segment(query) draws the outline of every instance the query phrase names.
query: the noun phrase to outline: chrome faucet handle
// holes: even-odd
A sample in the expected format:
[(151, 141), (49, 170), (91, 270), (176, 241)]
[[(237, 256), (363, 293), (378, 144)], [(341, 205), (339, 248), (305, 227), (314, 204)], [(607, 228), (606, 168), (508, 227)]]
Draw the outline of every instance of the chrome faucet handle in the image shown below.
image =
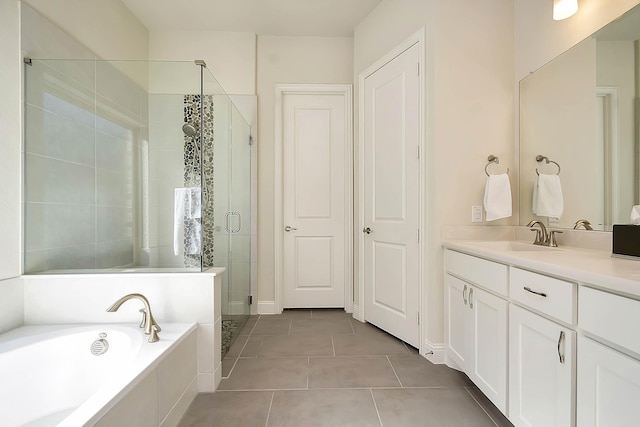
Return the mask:
[(557, 230), (551, 230), (549, 233), (549, 240), (547, 243), (548, 246), (553, 247), (558, 247), (557, 241), (556, 238), (556, 234), (561, 234), (564, 232)]
[(150, 338), (149, 336), (148, 342), (153, 343), (159, 341), (159, 338), (158, 333), (160, 329), (157, 325), (153, 325), (152, 324)]

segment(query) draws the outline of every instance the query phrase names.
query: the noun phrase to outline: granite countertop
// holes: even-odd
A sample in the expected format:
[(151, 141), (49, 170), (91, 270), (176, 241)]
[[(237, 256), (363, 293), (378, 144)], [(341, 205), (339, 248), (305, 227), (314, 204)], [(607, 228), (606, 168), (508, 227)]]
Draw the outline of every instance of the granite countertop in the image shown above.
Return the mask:
[(640, 300), (640, 260), (630, 259), (613, 258), (610, 252), (590, 249), (585, 249), (565, 246), (557, 248), (535, 247), (531, 242), (511, 241), (480, 241), (446, 240), (442, 242), (445, 248), (461, 252), (504, 264), (529, 270), (552, 276), (569, 281), (608, 291)]

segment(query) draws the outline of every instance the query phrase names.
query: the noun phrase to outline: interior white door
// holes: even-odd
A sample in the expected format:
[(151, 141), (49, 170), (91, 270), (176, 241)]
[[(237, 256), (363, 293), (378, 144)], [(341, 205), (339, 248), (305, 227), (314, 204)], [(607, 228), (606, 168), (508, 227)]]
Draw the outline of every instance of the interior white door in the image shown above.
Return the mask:
[(284, 229), (278, 231), (283, 233), (283, 277), (284, 283), (283, 308), (345, 307), (345, 232), (346, 228), (345, 203), (346, 166), (345, 162), (346, 126), (345, 95), (332, 93), (297, 94), (288, 93), (283, 95), (282, 105), (283, 143), (283, 217)]
[(420, 44), (416, 44), (364, 79), (364, 208), (364, 272), (365, 320), (377, 326), (414, 346), (419, 348), (419, 321), (418, 317), (420, 264), (419, 254), (420, 172), (419, 156), (420, 108), (420, 82), (418, 66), (420, 59)]

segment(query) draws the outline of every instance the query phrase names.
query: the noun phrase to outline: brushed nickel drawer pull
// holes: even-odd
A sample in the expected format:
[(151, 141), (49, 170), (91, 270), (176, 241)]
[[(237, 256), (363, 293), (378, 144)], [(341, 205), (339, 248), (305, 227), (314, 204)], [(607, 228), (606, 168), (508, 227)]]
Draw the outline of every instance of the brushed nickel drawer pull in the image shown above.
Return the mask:
[(469, 306), (472, 310), (473, 308), (473, 303), (472, 299), (473, 295), (473, 288), (470, 288), (469, 295)]
[(467, 286), (465, 283), (463, 290), (463, 297), (464, 305), (467, 305)]
[[(565, 363), (564, 345), (565, 339), (565, 335), (564, 331), (560, 331), (560, 333), (558, 341), (558, 350), (559, 360), (561, 364)], [(562, 350), (561, 348), (562, 345)]]
[(525, 286), (524, 289), (526, 291), (542, 297), (545, 298), (547, 297), (547, 294), (545, 293), (532, 290), (530, 287)]

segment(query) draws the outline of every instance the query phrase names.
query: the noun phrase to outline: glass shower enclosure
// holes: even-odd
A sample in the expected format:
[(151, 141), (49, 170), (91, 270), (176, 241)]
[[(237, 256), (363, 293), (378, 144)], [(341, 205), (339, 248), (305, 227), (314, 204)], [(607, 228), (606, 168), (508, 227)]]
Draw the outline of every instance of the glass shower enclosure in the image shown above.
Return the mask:
[(249, 315), (251, 258), (251, 127), (203, 62), (69, 60), (25, 59), (23, 107), (24, 112), (24, 274), (49, 274), (188, 273), (205, 271), (212, 267), (224, 267), (222, 296), (224, 354)]

